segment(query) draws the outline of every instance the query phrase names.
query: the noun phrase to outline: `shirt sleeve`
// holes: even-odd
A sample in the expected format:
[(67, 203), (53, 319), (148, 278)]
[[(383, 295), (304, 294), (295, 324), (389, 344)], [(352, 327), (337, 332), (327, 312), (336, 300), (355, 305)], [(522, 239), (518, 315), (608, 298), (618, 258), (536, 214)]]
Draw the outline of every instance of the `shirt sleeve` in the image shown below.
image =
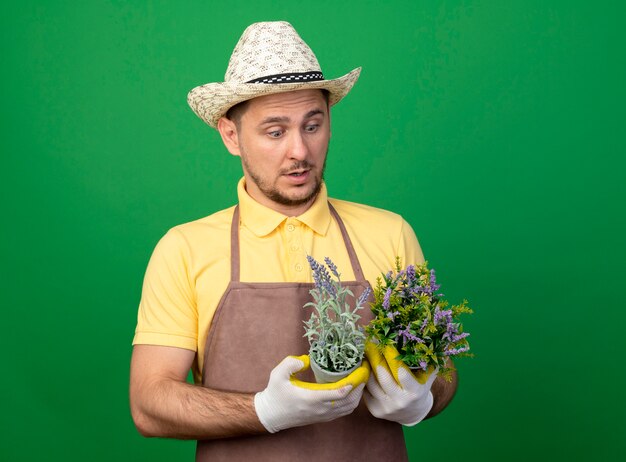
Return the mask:
[(398, 255), (401, 259), (402, 268), (412, 264), (417, 265), (423, 264), (425, 260), (418, 240), (411, 226), (403, 219), (402, 222), (401, 231), (396, 255)]
[(190, 276), (190, 253), (186, 241), (180, 232), (173, 228), (158, 243), (149, 262), (144, 280), (141, 300), (138, 313), (138, 321), (133, 344), (145, 344), (177, 347), (197, 351), (197, 328), (198, 320), (194, 288)]

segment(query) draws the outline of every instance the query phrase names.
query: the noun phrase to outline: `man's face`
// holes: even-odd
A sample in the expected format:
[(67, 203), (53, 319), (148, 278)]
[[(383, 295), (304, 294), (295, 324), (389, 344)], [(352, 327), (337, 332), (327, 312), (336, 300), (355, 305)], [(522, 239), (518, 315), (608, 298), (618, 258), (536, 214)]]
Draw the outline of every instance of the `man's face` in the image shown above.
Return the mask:
[(248, 193), (256, 200), (264, 205), (282, 212), (296, 212), (301, 213), (307, 209), (314, 200), (321, 186), (330, 135), (330, 121), (327, 101), (321, 90), (302, 90), (260, 97), (250, 100), (237, 126), (237, 152), (229, 151), (241, 157)]

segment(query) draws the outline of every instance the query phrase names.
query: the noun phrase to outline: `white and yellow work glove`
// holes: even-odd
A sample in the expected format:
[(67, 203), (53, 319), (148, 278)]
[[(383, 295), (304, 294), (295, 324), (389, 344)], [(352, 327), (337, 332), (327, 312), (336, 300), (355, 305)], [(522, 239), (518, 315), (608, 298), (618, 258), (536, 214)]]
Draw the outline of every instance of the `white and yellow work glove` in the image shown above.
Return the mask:
[(366, 405), (372, 415), (378, 418), (389, 420), (408, 426), (415, 425), (425, 418), (433, 404), (433, 396), (430, 390), (439, 370), (430, 367), (427, 372), (420, 371), (415, 374), (401, 361), (396, 359), (399, 355), (398, 351), (392, 346), (382, 347), (382, 355), (379, 345), (367, 341), (365, 348), (365, 353), (372, 370), (364, 396)]
[(260, 421), (271, 434), (284, 429), (316, 423), (330, 421), (349, 414), (358, 406), (366, 383), (369, 376), (370, 368), (366, 361), (347, 377), (335, 383), (323, 384), (304, 382), (296, 378), (295, 373), (309, 369), (310, 360), (308, 355), (298, 356), (288, 356), (272, 370), (266, 389), (256, 394), (254, 398), (255, 410)]

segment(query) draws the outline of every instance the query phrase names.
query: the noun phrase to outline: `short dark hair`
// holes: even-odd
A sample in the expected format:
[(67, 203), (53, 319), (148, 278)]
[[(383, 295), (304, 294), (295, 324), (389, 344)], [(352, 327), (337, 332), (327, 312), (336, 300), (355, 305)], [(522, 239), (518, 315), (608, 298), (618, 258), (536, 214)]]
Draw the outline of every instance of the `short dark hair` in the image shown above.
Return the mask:
[[(241, 119), (247, 108), (248, 104), (250, 100), (246, 100), (235, 105), (228, 109), (225, 115), (226, 118), (234, 122), (238, 130), (240, 127)], [(320, 89), (326, 101), (327, 105), (329, 104), (329, 100), (330, 92), (325, 89)]]
[(249, 101), (250, 100), (246, 100), (233, 106), (229, 108), (225, 115), (226, 118), (234, 122), (237, 128), (240, 128), (241, 119), (247, 108)]

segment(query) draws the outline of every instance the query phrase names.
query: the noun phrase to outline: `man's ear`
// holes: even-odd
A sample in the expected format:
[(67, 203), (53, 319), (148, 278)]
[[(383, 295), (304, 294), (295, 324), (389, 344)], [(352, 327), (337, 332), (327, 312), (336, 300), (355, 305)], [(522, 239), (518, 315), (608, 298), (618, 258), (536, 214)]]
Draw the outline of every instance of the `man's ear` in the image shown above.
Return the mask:
[(223, 142), (225, 146), (230, 153), (235, 156), (240, 156), (240, 152), (238, 136), (237, 129), (235, 122), (225, 117), (221, 117), (218, 121), (217, 125), (217, 129), (221, 136)]

